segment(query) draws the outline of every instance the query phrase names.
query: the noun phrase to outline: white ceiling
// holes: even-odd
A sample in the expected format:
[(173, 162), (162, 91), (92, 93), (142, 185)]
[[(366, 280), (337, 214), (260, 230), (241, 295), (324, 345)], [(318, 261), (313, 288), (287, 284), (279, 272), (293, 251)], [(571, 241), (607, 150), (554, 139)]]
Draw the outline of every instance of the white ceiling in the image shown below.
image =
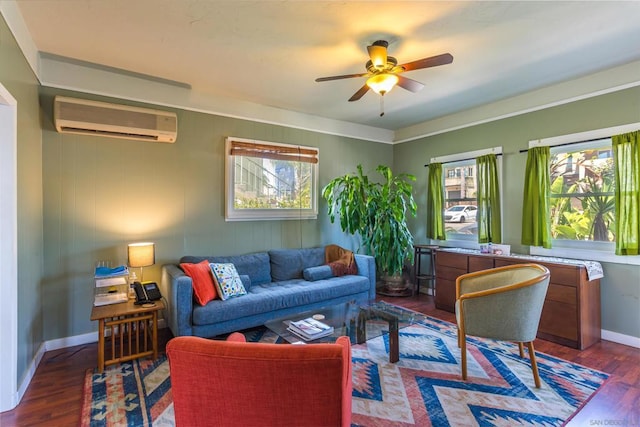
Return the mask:
[[(37, 51), (188, 84), (192, 92), (222, 99), (237, 100), (315, 116), (395, 131), (457, 112), (640, 60), (640, 2), (586, 1), (500, 1), (431, 1), (427, 2), (369, 1), (217, 1), (195, 0), (17, 0), (18, 7)], [(385, 117), (379, 117), (379, 96), (370, 91), (358, 102), (346, 102), (364, 83), (365, 77), (316, 84), (316, 77), (365, 72), (366, 46), (379, 39), (389, 40), (389, 53), (403, 63), (447, 52), (454, 56), (453, 64), (408, 72), (406, 76), (426, 84), (422, 91), (414, 94), (397, 87), (385, 96)]]

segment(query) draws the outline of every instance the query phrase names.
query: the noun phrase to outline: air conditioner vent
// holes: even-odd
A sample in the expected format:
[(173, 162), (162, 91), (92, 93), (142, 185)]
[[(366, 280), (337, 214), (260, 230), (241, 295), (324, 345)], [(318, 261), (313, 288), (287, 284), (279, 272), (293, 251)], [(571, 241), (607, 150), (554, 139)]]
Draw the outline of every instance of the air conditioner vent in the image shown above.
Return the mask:
[(67, 127), (61, 127), (61, 133), (71, 133), (94, 134), (100, 136), (107, 136), (141, 140), (158, 141), (158, 137), (151, 135), (137, 134), (133, 133), (115, 132), (111, 131), (91, 130), (79, 128)]
[(57, 96), (54, 100), (54, 120), (57, 131), (63, 133), (76, 133), (121, 138), (174, 143), (177, 135), (177, 117), (175, 113), (121, 105)]

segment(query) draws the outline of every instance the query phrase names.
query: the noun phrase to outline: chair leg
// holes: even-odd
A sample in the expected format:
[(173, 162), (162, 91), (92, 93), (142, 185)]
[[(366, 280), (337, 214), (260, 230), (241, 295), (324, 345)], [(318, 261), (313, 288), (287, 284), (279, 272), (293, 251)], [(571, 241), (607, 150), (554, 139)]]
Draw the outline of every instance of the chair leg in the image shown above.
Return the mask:
[(462, 379), (466, 381), (467, 379), (467, 358), (466, 339), (466, 335), (460, 334), (460, 330), (459, 332), (459, 340), (461, 355), (461, 361)]
[(535, 354), (533, 342), (529, 342), (527, 343), (529, 354), (529, 355), (531, 362), (531, 366), (534, 378), (534, 380), (536, 388), (540, 388), (541, 386), (540, 380)]
[(524, 358), (524, 353), (523, 344), (522, 342), (518, 342), (519, 352), (520, 358)]

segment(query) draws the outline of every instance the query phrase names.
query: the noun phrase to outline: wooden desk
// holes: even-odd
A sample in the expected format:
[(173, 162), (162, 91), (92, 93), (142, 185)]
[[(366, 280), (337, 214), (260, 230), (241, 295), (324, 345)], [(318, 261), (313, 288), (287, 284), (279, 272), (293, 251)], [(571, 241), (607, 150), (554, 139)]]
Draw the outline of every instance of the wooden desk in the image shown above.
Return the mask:
[[(98, 369), (101, 373), (106, 366), (143, 357), (152, 356), (155, 360), (158, 355), (157, 332), (158, 312), (166, 307), (161, 300), (155, 301), (153, 307), (145, 307), (141, 305), (135, 305), (133, 299), (122, 303), (93, 307), (90, 320), (99, 322), (98, 341)], [(105, 360), (105, 353), (111, 357)], [(106, 332), (109, 336), (107, 340), (105, 336)]]
[(550, 282), (541, 317), (537, 337), (582, 350), (601, 340), (601, 318), (600, 279), (589, 280), (584, 266), (574, 265), (553, 261), (553, 257), (546, 261), (544, 257), (519, 257), (506, 255), (482, 254), (476, 251), (453, 252), (442, 249), (437, 251), (436, 262), (436, 285), (435, 306), (439, 309), (454, 312), (455, 302), (455, 282), (457, 277), (467, 273), (501, 266), (531, 262), (545, 266), (551, 271)]

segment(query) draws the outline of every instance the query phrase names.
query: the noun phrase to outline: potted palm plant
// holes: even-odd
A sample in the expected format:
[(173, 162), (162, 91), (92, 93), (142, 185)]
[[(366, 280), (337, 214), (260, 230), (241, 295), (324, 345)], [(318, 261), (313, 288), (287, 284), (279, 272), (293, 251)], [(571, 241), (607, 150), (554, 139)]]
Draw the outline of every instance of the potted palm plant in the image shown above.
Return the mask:
[(401, 273), (406, 261), (413, 262), (413, 237), (407, 225), (406, 216), (410, 214), (415, 217), (417, 208), (412, 193), (411, 181), (415, 181), (415, 176), (408, 174), (401, 174), (394, 176), (390, 168), (381, 164), (375, 170), (383, 176), (381, 182), (373, 181), (363, 173), (362, 165), (357, 165), (357, 173), (344, 175), (333, 179), (323, 188), (322, 193), (328, 204), (328, 213), (332, 224), (339, 215), (341, 229), (347, 233), (360, 236), (363, 249), (366, 253), (375, 257), (377, 268), (389, 294), (406, 294), (408, 288), (402, 281)]

